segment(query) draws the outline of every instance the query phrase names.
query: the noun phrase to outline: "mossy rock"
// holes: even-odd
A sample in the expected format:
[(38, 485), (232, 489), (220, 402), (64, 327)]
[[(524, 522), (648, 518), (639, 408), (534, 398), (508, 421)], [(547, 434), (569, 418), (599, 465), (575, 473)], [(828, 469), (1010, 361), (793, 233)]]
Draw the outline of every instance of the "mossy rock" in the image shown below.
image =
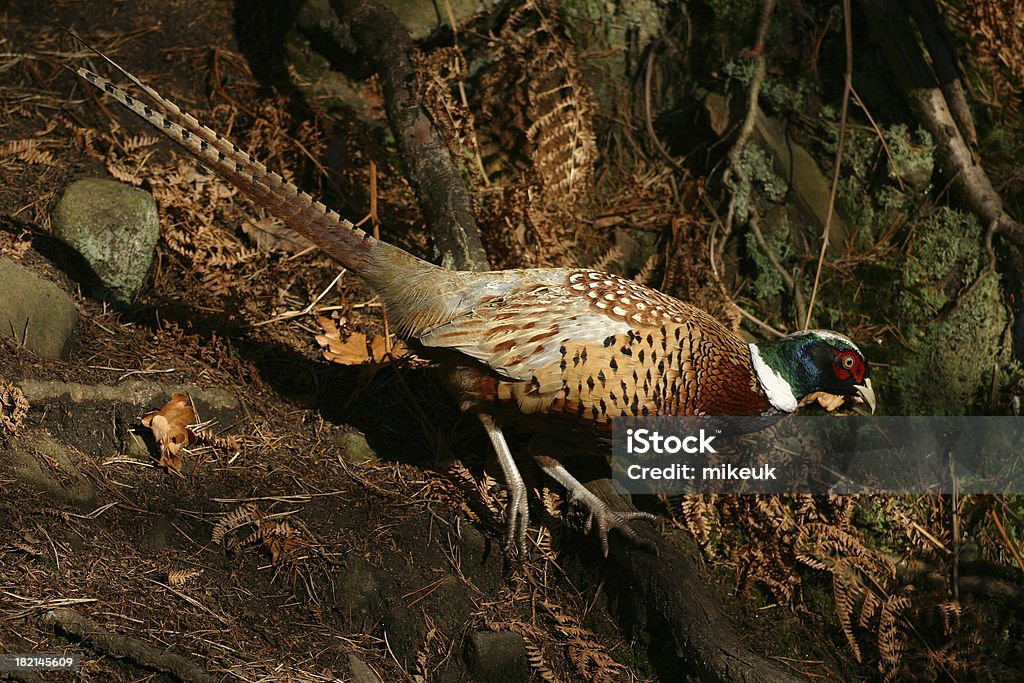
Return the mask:
[(912, 350), (904, 354), (890, 372), (890, 413), (950, 415), (985, 412), (994, 369), (1009, 362), (1009, 350), (1003, 347), (1002, 341), (1010, 315), (1003, 302), (998, 275), (989, 275), (950, 313), (953, 304), (987, 266), (987, 258), (982, 245), (982, 229), (971, 215), (943, 207), (917, 227), (903, 265), (899, 294), (895, 302), (900, 334)]

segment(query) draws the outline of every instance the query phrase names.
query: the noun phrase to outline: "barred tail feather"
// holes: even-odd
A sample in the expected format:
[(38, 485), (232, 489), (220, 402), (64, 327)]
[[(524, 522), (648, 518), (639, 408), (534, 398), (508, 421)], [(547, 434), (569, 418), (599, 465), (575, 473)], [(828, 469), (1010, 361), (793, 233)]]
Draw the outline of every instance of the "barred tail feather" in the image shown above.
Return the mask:
[(429, 265), (398, 249), (380, 242), (287, 181), (229, 141), (205, 126), (189, 114), (104, 56), (116, 68), (124, 74), (151, 98), (153, 105), (142, 102), (101, 76), (85, 68), (74, 69), (78, 75), (109, 95), (186, 149), (212, 170), (233, 184), (253, 200), (315, 244), (335, 260), (369, 280), (371, 284), (386, 284), (387, 274), (373, 272), (384, 254), (371, 252), (386, 251), (388, 258), (408, 267)]

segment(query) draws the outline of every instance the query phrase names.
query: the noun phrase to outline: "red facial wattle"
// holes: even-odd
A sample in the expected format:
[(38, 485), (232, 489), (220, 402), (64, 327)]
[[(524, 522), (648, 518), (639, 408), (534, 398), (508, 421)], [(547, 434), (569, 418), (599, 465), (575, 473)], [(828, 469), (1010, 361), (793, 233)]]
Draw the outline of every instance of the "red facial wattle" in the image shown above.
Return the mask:
[(856, 383), (860, 383), (864, 380), (865, 366), (862, 360), (855, 351), (844, 351), (834, 354), (833, 372), (840, 381), (847, 381), (852, 377)]

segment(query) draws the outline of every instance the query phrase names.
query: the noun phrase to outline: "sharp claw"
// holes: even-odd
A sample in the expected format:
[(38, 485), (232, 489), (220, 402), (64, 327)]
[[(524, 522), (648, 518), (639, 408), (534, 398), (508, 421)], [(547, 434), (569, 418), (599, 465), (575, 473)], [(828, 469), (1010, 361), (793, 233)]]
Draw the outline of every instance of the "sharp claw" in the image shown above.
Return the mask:
[(636, 532), (628, 523), (633, 520), (657, 522), (657, 517), (651, 513), (643, 512), (620, 512), (612, 510), (602, 503), (594, 505), (589, 501), (581, 501), (590, 508), (588, 517), (584, 525), (584, 534), (588, 536), (595, 521), (603, 556), (607, 557), (609, 553), (608, 533), (610, 529), (617, 529), (628, 540), (636, 545), (647, 548), (657, 554), (657, 546)]

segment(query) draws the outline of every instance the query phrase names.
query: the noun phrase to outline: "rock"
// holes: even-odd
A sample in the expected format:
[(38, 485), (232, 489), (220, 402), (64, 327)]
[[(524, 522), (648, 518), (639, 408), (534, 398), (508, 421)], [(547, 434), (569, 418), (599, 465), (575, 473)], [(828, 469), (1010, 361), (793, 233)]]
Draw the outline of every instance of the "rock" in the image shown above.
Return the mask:
[(465, 658), (470, 671), (483, 683), (515, 683), (528, 681), (530, 672), (524, 641), (520, 634), (509, 631), (477, 632), (470, 635), (466, 647)]
[[(831, 194), (831, 182), (822, 172), (816, 161), (808, 151), (787, 135), (782, 124), (759, 111), (755, 125), (755, 132), (773, 159), (776, 172), (781, 178), (786, 179), (800, 206), (817, 221), (818, 226), (823, 227), (827, 219)], [(830, 225), (828, 252), (838, 256), (844, 250), (850, 231), (846, 223), (837, 211), (833, 210)]]
[(124, 304), (132, 300), (146, 280), (159, 236), (159, 218), (155, 202), (149, 193), (112, 180), (86, 178), (74, 182), (66, 188), (54, 211), (55, 235), (82, 256), (97, 281), (99, 289), (94, 295)]
[(75, 466), (65, 446), (58, 442), (45, 432), (35, 432), (20, 437), (11, 443), (8, 454), (14, 466), (13, 471), (16, 477), (43, 493), (64, 501), (76, 504), (84, 508), (93, 505), (96, 493), (93, 485)]
[(153, 518), (150, 523), (150, 527), (146, 533), (145, 540), (149, 551), (156, 551), (167, 547), (168, 541), (171, 537), (174, 531), (174, 519), (166, 515), (162, 515)]
[(378, 621), (384, 606), (384, 597), (391, 582), (387, 572), (366, 560), (356, 556), (350, 556), (345, 561), (344, 566), (336, 578), (334, 596), (336, 607), (343, 612), (354, 625), (368, 627)]
[(379, 677), (370, 666), (354, 653), (349, 653), (348, 658), (351, 683), (382, 683)]
[(344, 431), (337, 435), (332, 439), (335, 444), (342, 452), (346, 461), (354, 463), (363, 463), (379, 461), (379, 457), (369, 444), (362, 433), (355, 431)]
[(419, 610), (402, 606), (391, 609), (385, 617), (383, 624), (389, 649), (399, 663), (407, 670), (412, 670), (416, 663), (416, 656), (426, 637), (427, 629)]
[(0, 334), (14, 336), (21, 345), (42, 357), (52, 359), (63, 358), (69, 349), (78, 321), (77, 307), (71, 297), (56, 285), (38, 276), (11, 260), (0, 257), (0, 326)]
[(470, 522), (463, 518), (459, 526), (461, 557), (463, 571), (472, 578), (473, 583), (485, 593), (496, 593), (504, 582), (502, 567), (504, 557), (500, 544), (493, 544)]

